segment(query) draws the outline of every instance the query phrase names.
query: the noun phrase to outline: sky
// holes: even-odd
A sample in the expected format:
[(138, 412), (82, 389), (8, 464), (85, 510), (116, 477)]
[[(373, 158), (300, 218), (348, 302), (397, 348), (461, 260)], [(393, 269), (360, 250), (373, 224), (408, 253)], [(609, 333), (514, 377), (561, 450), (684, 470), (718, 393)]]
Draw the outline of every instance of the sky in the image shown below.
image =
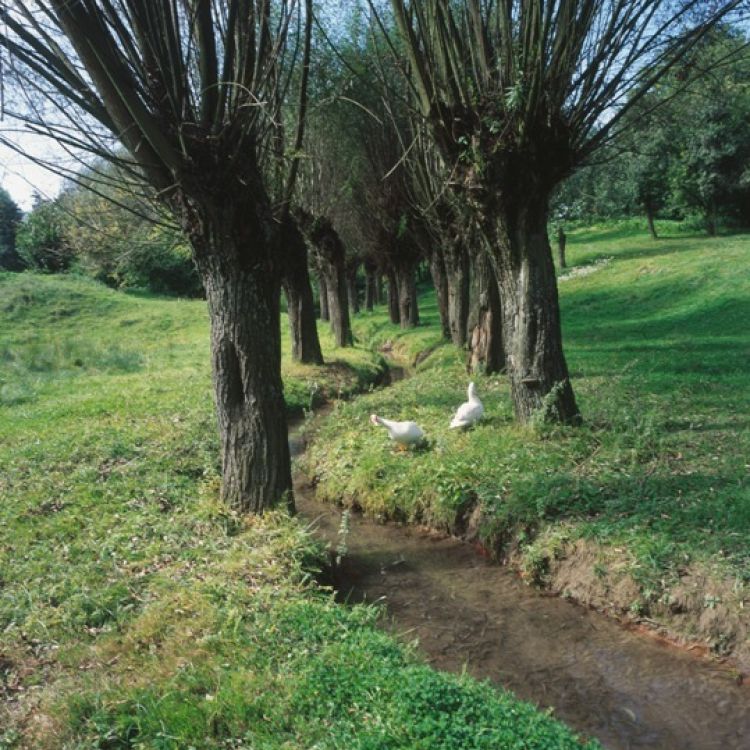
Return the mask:
[[(31, 210), (34, 191), (47, 198), (55, 197), (62, 187), (63, 179), (6, 146), (0, 143), (0, 185), (8, 191), (15, 202), (25, 211)], [(0, 136), (12, 140), (28, 153), (40, 158), (60, 158), (61, 154), (49, 140), (39, 135), (13, 132), (14, 125), (6, 121), (0, 123)]]

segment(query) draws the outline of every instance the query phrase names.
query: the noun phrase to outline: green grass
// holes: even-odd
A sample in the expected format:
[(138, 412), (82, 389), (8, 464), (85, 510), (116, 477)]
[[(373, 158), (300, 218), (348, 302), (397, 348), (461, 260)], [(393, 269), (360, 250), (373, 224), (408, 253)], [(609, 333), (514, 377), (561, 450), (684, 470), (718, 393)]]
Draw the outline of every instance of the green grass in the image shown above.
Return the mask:
[[(63, 279), (43, 276), (0, 274), (0, 313), (4, 325), (0, 338), (0, 406), (26, 405), (20, 413), (25, 420), (35, 417), (35, 409), (57, 408), (62, 397), (73, 401), (71, 391), (79, 392), (78, 407), (82, 398), (98, 404), (123, 405), (122, 397), (132, 402), (132, 389), (147, 388), (149, 396), (141, 402), (146, 414), (161, 412), (158, 395), (174, 388), (181, 390), (190, 402), (205, 401), (210, 388), (208, 317), (203, 301), (181, 300), (136, 294), (128, 295), (94, 285), (86, 279), (71, 277)], [(285, 315), (282, 327), (287, 408), (291, 414), (301, 414), (316, 397), (351, 395), (376, 377), (383, 363), (364, 348), (337, 351), (329, 367), (319, 368), (297, 365), (289, 360), (289, 339)], [(322, 344), (332, 352), (334, 343), (328, 330), (321, 330)], [(85, 382), (85, 388), (76, 388), (79, 382)]]
[[(153, 748), (354, 749), (397, 748), (572, 748), (580, 745), (563, 726), (509, 695), (465, 678), (439, 674), (422, 665), (411, 651), (377, 630), (373, 608), (343, 608), (313, 578), (322, 553), (302, 524), (279, 513), (242, 519), (218, 504), (217, 438), (211, 402), (206, 311), (203, 302), (125, 295), (77, 278), (4, 274), (0, 276), (0, 694), (0, 748)], [(375, 379), (383, 363), (366, 348), (334, 351), (326, 333), (323, 345), (334, 366), (310, 369), (284, 361), (284, 378), (290, 410), (297, 413), (323, 394), (352, 393)]]
[[(748, 486), (750, 363), (750, 237), (741, 235), (714, 239), (679, 232), (655, 242), (630, 223), (576, 230), (569, 234), (568, 262), (575, 269), (609, 258), (592, 272), (560, 282), (564, 340), (573, 383), (585, 421), (583, 428), (515, 426), (505, 377), (476, 377), (488, 414), (482, 424), (464, 434), (447, 429), (453, 409), (465, 399), (466, 375), (463, 355), (446, 343), (418, 366), (412, 378), (342, 406), (321, 428), (307, 459), (321, 496), (353, 503), (378, 516), (424, 522), (453, 531), (463, 531), (471, 510), (482, 507), (479, 537), (498, 553), (519, 550), (529, 566), (542, 554), (534, 577), (543, 579), (549, 553), (540, 554), (540, 540), (563, 537), (565, 542), (586, 539), (622, 553), (641, 590), (641, 599), (632, 605), (641, 612), (662, 600), (675, 580), (692, 566), (706, 566), (742, 586), (750, 582), (750, 490)], [(408, 454), (394, 454), (384, 431), (371, 428), (366, 419), (372, 411), (386, 417), (416, 419), (429, 435), (429, 449)], [(407, 353), (435, 337), (434, 304), (428, 294), (422, 301), (431, 325), (410, 335), (394, 331), (380, 312), (356, 327), (381, 341), (398, 336), (401, 349)]]

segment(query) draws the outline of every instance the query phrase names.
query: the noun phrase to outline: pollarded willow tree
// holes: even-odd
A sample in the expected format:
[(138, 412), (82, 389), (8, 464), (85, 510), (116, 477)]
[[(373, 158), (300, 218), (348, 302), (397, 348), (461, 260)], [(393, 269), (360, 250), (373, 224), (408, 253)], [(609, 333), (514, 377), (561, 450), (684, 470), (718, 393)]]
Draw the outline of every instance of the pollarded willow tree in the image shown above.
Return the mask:
[[(549, 419), (575, 423), (580, 419), (563, 351), (557, 288), (547, 232), (548, 202), (554, 188), (622, 128), (624, 116), (709, 30), (743, 4), (738, 0), (403, 0), (390, 0), (397, 35), (390, 35), (393, 52), (404, 57), (404, 67), (417, 109), (426, 122), (437, 148), (453, 176), (449, 185), (453, 199), (471, 210), (484, 247), (496, 273), (502, 305), (507, 366), (516, 416), (523, 423), (539, 412)], [(367, 0), (381, 30), (391, 28), (377, 0)]]
[[(223, 499), (238, 510), (259, 511), (286, 498), (292, 504), (290, 464), (280, 366), (280, 290), (286, 255), (281, 240), (279, 207), (272, 205), (264, 159), (277, 152), (279, 131), (272, 118), (273, 103), (285, 99), (294, 87), (294, 70), (309, 46), (312, 0), (136, 0), (9, 0), (0, 7), (0, 44), (11, 53), (5, 75), (14, 76), (18, 111), (5, 110), (75, 150), (93, 153), (146, 180), (176, 217), (188, 237), (205, 288), (210, 318), (213, 379), (222, 450)], [(282, 200), (290, 200), (296, 169), (291, 169)]]

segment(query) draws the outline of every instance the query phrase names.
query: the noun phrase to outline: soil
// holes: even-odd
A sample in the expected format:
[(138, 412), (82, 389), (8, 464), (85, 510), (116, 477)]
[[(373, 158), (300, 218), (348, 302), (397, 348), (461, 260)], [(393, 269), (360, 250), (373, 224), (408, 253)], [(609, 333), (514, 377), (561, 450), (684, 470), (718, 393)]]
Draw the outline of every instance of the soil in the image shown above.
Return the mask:
[[(383, 624), (405, 641), (414, 641), (426, 660), (438, 669), (467, 673), (514, 691), (520, 697), (548, 709), (579, 732), (598, 738), (605, 747), (618, 749), (657, 748), (661, 750), (730, 750), (748, 747), (750, 735), (750, 689), (742, 684), (736, 669), (677, 647), (666, 640), (647, 638), (612, 619), (559, 596), (545, 596), (525, 585), (511, 569), (494, 564), (468, 542), (425, 529), (378, 523), (351, 512), (346, 554), (340, 565), (332, 565), (332, 580), (342, 600), (374, 603), (384, 608)], [(314, 491), (304, 477), (297, 475), (295, 490), (299, 513), (313, 523), (320, 537), (334, 549), (338, 546), (342, 510), (315, 500)], [(571, 556), (552, 566), (551, 580), (566, 589), (589, 586), (591, 596), (597, 590), (590, 578), (575, 571)], [(622, 599), (632, 601), (631, 582), (624, 576), (615, 581)], [(297, 434), (290, 439), (293, 454), (304, 451), (304, 440)]]
[(698, 652), (723, 656), (734, 666), (737, 680), (743, 680), (743, 674), (750, 672), (750, 609), (745, 606), (750, 597), (746, 585), (722, 576), (720, 571), (712, 571), (696, 565), (687, 568), (659, 601), (644, 603), (647, 611), (644, 616), (631, 616), (630, 609), (633, 604), (642, 600), (642, 593), (638, 585), (629, 574), (627, 561), (615, 551), (582, 539), (561, 549), (550, 562), (546, 585), (550, 590), (627, 620), (631, 624), (648, 626), (651, 633)]

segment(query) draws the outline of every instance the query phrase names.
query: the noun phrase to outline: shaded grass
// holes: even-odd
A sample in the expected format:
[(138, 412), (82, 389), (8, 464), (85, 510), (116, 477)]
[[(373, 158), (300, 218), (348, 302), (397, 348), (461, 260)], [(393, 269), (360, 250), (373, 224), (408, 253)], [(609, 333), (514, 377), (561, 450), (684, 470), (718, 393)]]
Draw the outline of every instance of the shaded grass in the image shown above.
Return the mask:
[[(152, 390), (182, 389), (186, 377), (189, 383), (186, 395), (210, 400), (209, 342), (206, 335), (208, 318), (204, 302), (197, 300), (178, 300), (140, 294), (126, 294), (95, 285), (85, 278), (68, 277), (64, 279), (30, 274), (0, 274), (0, 312), (4, 325), (0, 337), (0, 405), (30, 404), (47, 396), (59, 401), (64, 387), (99, 403), (117, 393), (130, 394), (131, 386), (151, 388), (152, 380), (158, 381)], [(300, 365), (289, 360), (290, 346), (286, 316), (282, 316), (282, 341), (288, 413), (299, 414), (316, 398), (350, 395), (378, 376), (383, 362), (364, 348), (335, 350), (328, 328), (321, 330), (321, 342), (329, 353), (328, 365), (322, 368)], [(149, 413), (160, 410), (155, 398), (144, 404)], [(85, 388), (78, 388), (76, 381), (85, 375)], [(29, 410), (22, 412), (25, 419), (32, 415)]]
[[(0, 274), (0, 381), (5, 394), (0, 409), (0, 748), (279, 748), (573, 748), (579, 745), (565, 728), (510, 696), (466, 679), (440, 675), (421, 665), (411, 652), (375, 629), (375, 609), (341, 607), (313, 579), (322, 552), (299, 522), (277, 513), (243, 519), (218, 504), (218, 453), (208, 369), (208, 325), (204, 303), (119, 294), (83, 279)], [(336, 352), (323, 331), (324, 348), (335, 364), (317, 369), (283, 363), (289, 410), (299, 412), (323, 396), (355, 392), (381, 372), (381, 358), (363, 348)]]
[[(462, 356), (447, 344), (435, 350), (409, 380), (341, 407), (321, 429), (306, 464), (317, 479), (319, 495), (334, 500), (340, 497), (377, 515), (426, 522), (455, 532), (464, 530), (474, 507), (482, 508), (479, 538), (503, 554), (513, 549), (530, 550), (537, 535), (552, 524), (565, 523), (568, 538), (588, 537), (629, 551), (631, 573), (641, 585), (643, 601), (635, 603), (645, 612), (692, 562), (718, 565), (727, 576), (750, 582), (750, 490), (748, 483), (750, 380), (746, 362), (750, 361), (750, 276), (740, 272), (750, 261), (750, 241), (746, 235), (712, 239), (677, 235), (654, 242), (628, 225), (570, 232), (567, 258), (574, 267), (605, 257), (613, 259), (589, 275), (562, 281), (560, 289), (566, 351), (585, 425), (581, 428), (514, 426), (507, 382), (503, 377), (476, 377), (479, 392), (487, 408), (487, 420), (469, 432), (459, 433), (447, 429), (452, 412), (465, 398), (466, 376)], [(372, 411), (394, 419), (416, 419), (430, 439), (430, 450), (401, 455), (393, 454), (384, 431), (372, 429), (365, 420)], [(368, 324), (382, 340), (398, 334), (408, 350), (408, 334), (394, 333), (383, 317)], [(413, 333), (419, 345), (430, 338), (426, 329)]]

